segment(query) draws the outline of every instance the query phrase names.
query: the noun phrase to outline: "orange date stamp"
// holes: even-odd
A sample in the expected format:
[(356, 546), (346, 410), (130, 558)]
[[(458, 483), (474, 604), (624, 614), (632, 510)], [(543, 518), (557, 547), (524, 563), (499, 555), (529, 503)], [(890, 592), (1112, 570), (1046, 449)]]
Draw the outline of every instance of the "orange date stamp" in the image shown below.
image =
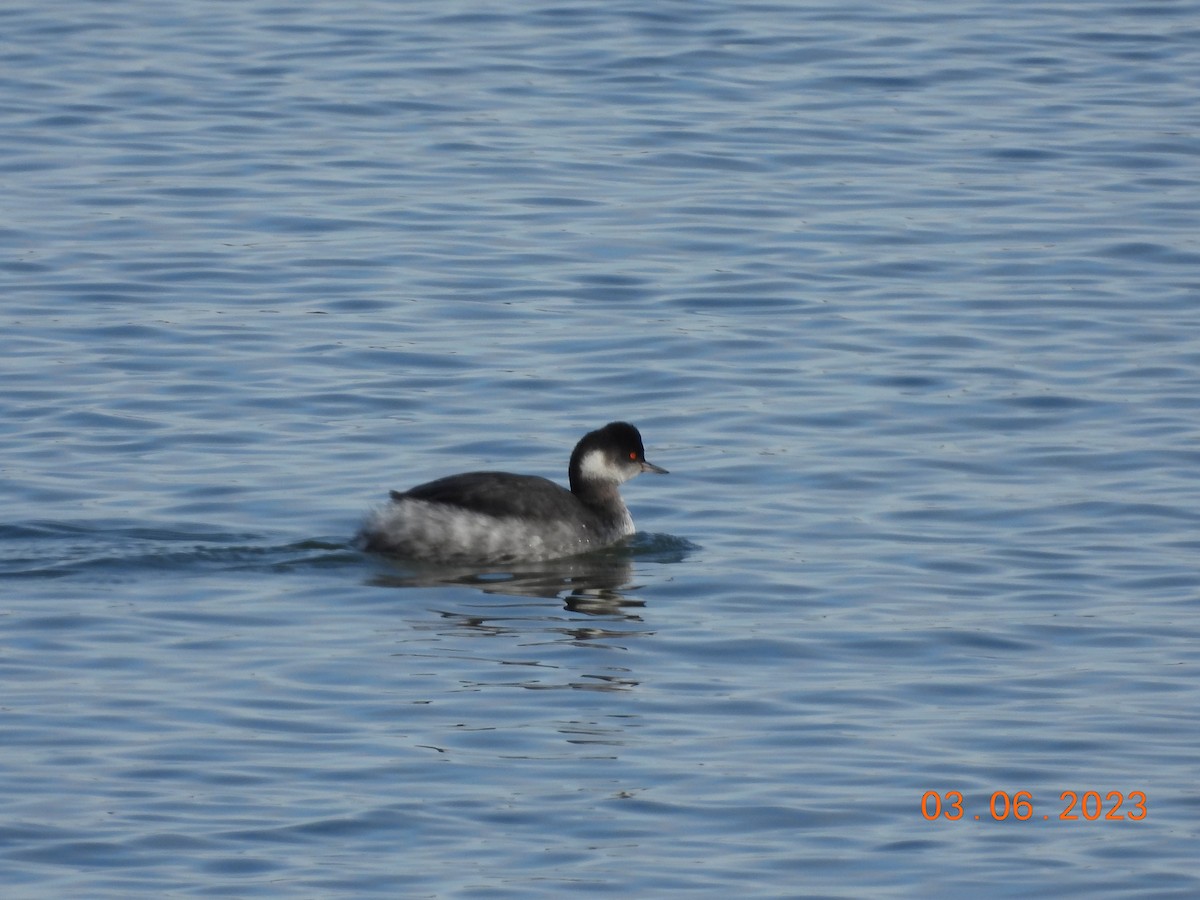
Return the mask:
[(1014, 793), (999, 790), (992, 793), (988, 805), (987, 815), (977, 814), (971, 816), (965, 811), (963, 794), (956, 790), (940, 792), (931, 790), (922, 794), (920, 806), (922, 817), (931, 822), (940, 819), (955, 821), (963, 819), (1005, 821), (1054, 820), (1067, 822), (1086, 821), (1144, 821), (1148, 814), (1146, 793), (1139, 790), (1125, 792), (1113, 790), (1106, 793), (1093, 790), (1080, 792), (1072, 790), (1061, 791), (1059, 805), (1054, 808), (1056, 815), (1049, 813), (1037, 814), (1031, 791), (1018, 791)]

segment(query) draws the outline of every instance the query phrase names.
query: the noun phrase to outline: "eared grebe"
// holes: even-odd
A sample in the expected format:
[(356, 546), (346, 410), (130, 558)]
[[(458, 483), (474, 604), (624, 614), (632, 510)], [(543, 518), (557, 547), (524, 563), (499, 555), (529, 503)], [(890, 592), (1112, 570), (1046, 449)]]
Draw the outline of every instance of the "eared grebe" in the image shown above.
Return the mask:
[(359, 534), (359, 545), (369, 551), (440, 563), (496, 563), (543, 560), (574, 555), (608, 545), (634, 532), (633, 520), (619, 493), (619, 485), (645, 471), (666, 474), (667, 470), (646, 461), (640, 432), (628, 423), (614, 422), (584, 436), (575, 447), (569, 462), (570, 491), (543, 477), (494, 472), (475, 472), (449, 476), (401, 492), (391, 491), (391, 503), (372, 512)]

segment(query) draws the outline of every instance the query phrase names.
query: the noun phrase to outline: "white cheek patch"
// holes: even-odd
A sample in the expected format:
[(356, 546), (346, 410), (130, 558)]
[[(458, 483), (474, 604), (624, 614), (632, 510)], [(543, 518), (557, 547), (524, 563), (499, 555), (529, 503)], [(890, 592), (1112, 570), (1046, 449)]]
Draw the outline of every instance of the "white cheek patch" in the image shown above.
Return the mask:
[(636, 473), (636, 469), (619, 467), (613, 464), (608, 455), (600, 450), (591, 450), (582, 457), (580, 468), (583, 479), (599, 482), (622, 483)]

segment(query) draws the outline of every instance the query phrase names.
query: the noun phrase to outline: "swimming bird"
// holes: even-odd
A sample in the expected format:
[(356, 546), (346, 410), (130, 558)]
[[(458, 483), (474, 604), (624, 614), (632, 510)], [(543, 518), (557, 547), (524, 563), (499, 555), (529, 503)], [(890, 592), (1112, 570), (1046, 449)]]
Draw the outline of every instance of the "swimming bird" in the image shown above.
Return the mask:
[(585, 435), (575, 446), (568, 465), (569, 490), (543, 477), (491, 471), (473, 472), (448, 476), (400, 492), (392, 490), (390, 502), (371, 513), (358, 534), (358, 543), (364, 550), (426, 562), (490, 564), (551, 559), (575, 555), (612, 544), (635, 531), (632, 518), (619, 492), (619, 485), (643, 472), (667, 474), (666, 470), (647, 461), (640, 432), (627, 422), (613, 422)]

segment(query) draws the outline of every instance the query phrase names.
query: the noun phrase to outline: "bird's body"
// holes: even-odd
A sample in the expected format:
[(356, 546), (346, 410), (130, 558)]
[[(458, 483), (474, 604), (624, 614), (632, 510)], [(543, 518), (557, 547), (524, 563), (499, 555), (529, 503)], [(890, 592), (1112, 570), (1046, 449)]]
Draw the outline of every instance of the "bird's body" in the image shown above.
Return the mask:
[(619, 493), (619, 485), (643, 471), (666, 472), (645, 460), (640, 433), (628, 423), (615, 422), (585, 436), (576, 446), (569, 465), (570, 491), (543, 477), (488, 471), (447, 476), (392, 495), (390, 503), (372, 512), (358, 536), (365, 550), (417, 560), (445, 563), (496, 563), (542, 560), (574, 555), (607, 546), (634, 532), (633, 520)]

